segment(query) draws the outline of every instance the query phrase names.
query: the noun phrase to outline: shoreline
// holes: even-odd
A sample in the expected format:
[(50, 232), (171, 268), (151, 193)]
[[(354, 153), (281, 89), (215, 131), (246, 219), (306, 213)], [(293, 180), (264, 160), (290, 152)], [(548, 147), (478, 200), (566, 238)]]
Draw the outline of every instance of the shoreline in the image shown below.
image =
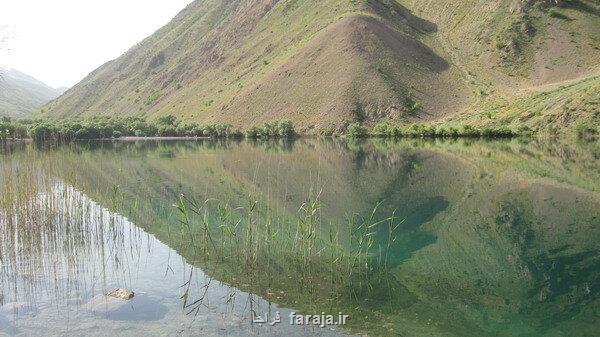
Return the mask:
[[(200, 137), (182, 136), (176, 136), (162, 137), (158, 136), (144, 137), (139, 137), (133, 136), (114, 138), (103, 138), (75, 139), (68, 141), (59, 143), (85, 142), (94, 141), (109, 142), (120, 141), (124, 142), (143, 141), (197, 141), (201, 140), (218, 141), (222, 140), (231, 141), (263, 141), (280, 140), (315, 139), (329, 139), (350, 140), (354, 141), (379, 139), (382, 140), (413, 140), (417, 139), (424, 140), (446, 140), (455, 139), (490, 140), (513, 139), (523, 137), (533, 137), (529, 135), (491, 136), (493, 137), (460, 135), (456, 136), (399, 136), (395, 137), (377, 136), (372, 136), (350, 137), (346, 135), (334, 136), (304, 135), (296, 135), (295, 137), (289, 138), (257, 138), (239, 137), (219, 138), (204, 136)], [(8, 139), (1, 143), (31, 143), (35, 141), (31, 138), (25, 138), (21, 139)], [(54, 141), (41, 143), (54, 143)]]
[(79, 139), (75, 141), (90, 141), (88, 140), (97, 141), (113, 141), (117, 140), (126, 141), (154, 140), (207, 140), (216, 139), (211, 137), (205, 136), (199, 137), (185, 136), (179, 137), (181, 136), (172, 136), (166, 137), (154, 136), (148, 137), (126, 136), (128, 137), (110, 138), (88, 139)]

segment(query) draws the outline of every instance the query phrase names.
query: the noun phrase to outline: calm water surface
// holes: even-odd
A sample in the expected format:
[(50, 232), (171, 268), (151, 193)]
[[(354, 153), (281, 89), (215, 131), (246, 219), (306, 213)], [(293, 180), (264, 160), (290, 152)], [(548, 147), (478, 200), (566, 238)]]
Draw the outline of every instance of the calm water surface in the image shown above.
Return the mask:
[[(459, 141), (348, 142), (300, 140), (293, 142), (129, 141), (85, 143), (43, 150), (31, 145), (3, 145), (0, 161), (0, 336), (37, 336), (92, 335), (105, 336), (202, 335), (327, 336), (331, 335), (484, 336), (594, 336), (600, 329), (600, 145), (562, 143)], [(350, 315), (346, 326), (320, 328), (289, 325), (289, 313)], [(116, 288), (132, 289), (136, 297), (124, 304), (101, 296)], [(280, 324), (252, 324), (252, 316), (273, 317), (278, 311), (283, 319)]]

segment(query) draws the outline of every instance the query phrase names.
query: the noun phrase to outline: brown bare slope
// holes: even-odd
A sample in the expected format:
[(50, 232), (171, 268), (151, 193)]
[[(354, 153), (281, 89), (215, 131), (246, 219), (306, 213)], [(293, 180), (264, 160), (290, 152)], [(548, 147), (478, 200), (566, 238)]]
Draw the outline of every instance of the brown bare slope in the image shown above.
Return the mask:
[(361, 14), (346, 16), (325, 29), (300, 50), (254, 85), (233, 98), (224, 108), (222, 112), (211, 116), (214, 121), (222, 120), (233, 111), (237, 112), (236, 124), (245, 125), (276, 119), (291, 118), (299, 122), (302, 128), (339, 129), (354, 121), (374, 121), (385, 119), (410, 121), (433, 118), (442, 111), (458, 111), (466, 103), (460, 86), (455, 86), (449, 64), (427, 46), (411, 36), (397, 31), (377, 18)]

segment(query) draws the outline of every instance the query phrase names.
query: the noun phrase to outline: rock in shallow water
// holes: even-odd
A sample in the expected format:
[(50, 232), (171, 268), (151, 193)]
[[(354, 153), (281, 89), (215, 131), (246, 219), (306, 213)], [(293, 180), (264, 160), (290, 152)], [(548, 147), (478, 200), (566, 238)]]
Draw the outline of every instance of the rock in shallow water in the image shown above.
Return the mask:
[(92, 298), (88, 303), (89, 308), (93, 313), (98, 314), (106, 314), (117, 311), (122, 308), (128, 304), (128, 300), (100, 294)]
[(127, 305), (129, 300), (130, 300), (135, 296), (134, 292), (124, 289), (119, 288), (114, 290), (110, 292), (105, 295), (98, 295), (91, 299), (88, 304), (91, 311), (98, 314), (105, 314), (116, 311), (122, 308)]
[(94, 314), (111, 320), (126, 321), (152, 321), (162, 319), (168, 310), (164, 305), (143, 295), (127, 300), (106, 295), (97, 295), (90, 300), (87, 305), (90, 311)]
[(136, 294), (132, 291), (124, 289), (115, 289), (107, 294), (107, 296), (120, 299), (128, 300), (132, 299), (135, 295)]

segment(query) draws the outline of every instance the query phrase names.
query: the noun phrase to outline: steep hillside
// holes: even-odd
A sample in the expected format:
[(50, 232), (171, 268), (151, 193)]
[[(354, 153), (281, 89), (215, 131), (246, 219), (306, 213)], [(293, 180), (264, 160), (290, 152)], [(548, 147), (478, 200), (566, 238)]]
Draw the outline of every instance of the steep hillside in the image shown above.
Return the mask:
[(55, 89), (30, 76), (15, 70), (10, 70), (3, 74), (0, 84), (0, 116), (19, 118), (25, 117), (51, 100), (57, 97), (65, 91)]
[(435, 120), (463, 120), (466, 112), (480, 120), (482, 112), (511, 103), (514, 97), (525, 97), (545, 86), (568, 80), (576, 80), (600, 73), (600, 41), (596, 33), (600, 28), (600, 9), (597, 2), (585, 0), (570, 1), (561, 7), (547, 8), (544, 1), (500, 0), (496, 1), (466, 0), (457, 3), (449, 1), (383, 0), (198, 0), (189, 5), (167, 25), (117, 59), (98, 68), (72, 90), (45, 107), (39, 114), (55, 118), (68, 118), (96, 115), (130, 115), (154, 117), (171, 113), (182, 119), (201, 123), (225, 122), (244, 127), (282, 118), (292, 119), (300, 131), (311, 132), (326, 129), (342, 129), (351, 121), (370, 123), (383, 119), (404, 123)]
[(549, 7), (542, 0), (514, 1), (497, 1), (471, 0), (450, 4), (445, 1), (429, 1), (401, 0), (405, 5), (414, 9), (415, 13), (438, 24), (438, 40), (444, 44), (455, 64), (459, 64), (469, 81), (475, 98), (470, 108), (455, 114), (449, 114), (440, 119), (440, 123), (456, 122), (480, 125), (527, 125), (536, 130), (558, 133), (583, 125), (600, 125), (600, 119), (600, 40), (600, 2), (591, 0), (558, 1), (562, 5)]

